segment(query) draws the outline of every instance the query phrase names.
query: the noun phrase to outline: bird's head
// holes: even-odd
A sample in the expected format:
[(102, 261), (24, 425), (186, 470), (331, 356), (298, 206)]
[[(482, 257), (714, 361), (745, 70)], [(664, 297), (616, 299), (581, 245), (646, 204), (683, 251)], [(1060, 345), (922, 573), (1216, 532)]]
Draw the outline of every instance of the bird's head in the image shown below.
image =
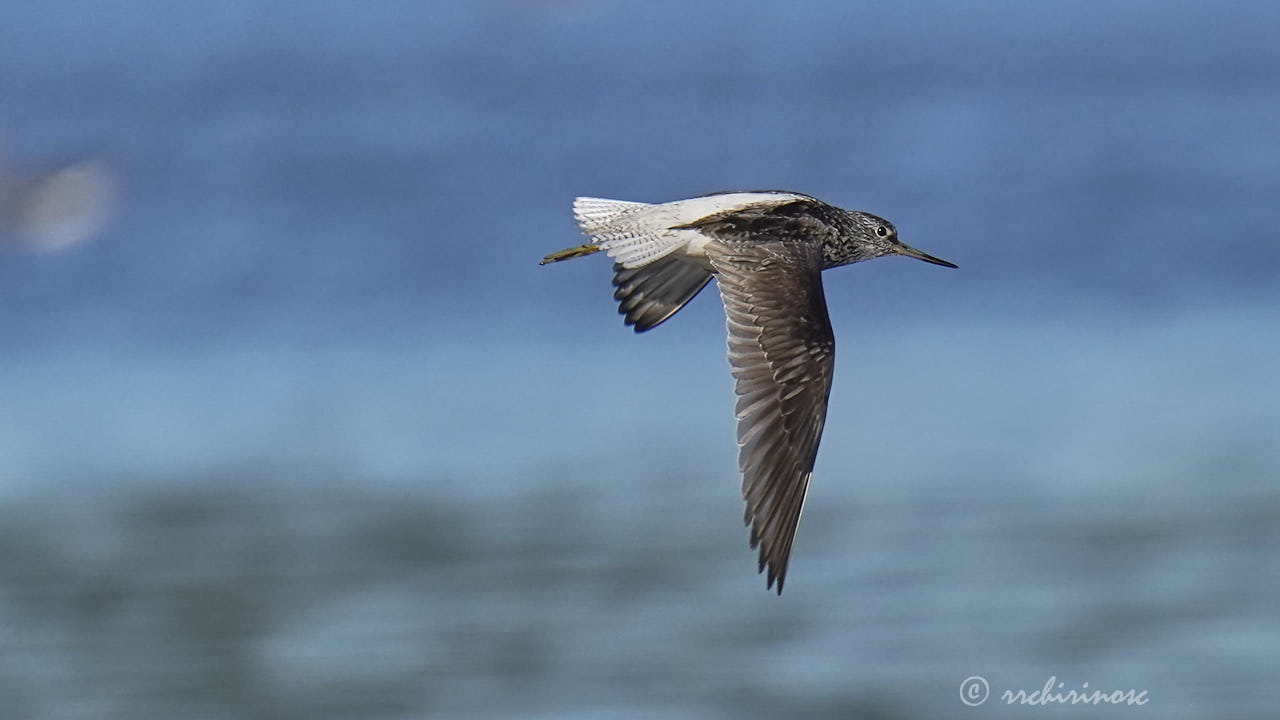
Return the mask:
[(945, 267), (956, 268), (955, 264), (935, 257), (902, 243), (899, 239), (897, 230), (891, 222), (872, 214), (858, 211), (848, 212), (849, 224), (843, 237), (847, 258), (844, 263), (857, 262), (892, 255), (902, 255)]

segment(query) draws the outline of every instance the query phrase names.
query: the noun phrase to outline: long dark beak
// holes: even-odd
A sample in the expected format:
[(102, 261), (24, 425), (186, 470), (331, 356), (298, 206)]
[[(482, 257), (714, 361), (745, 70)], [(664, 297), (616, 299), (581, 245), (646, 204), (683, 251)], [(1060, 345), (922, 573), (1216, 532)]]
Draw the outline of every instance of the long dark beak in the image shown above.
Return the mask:
[(952, 263), (930, 255), (921, 251), (903, 244), (896, 249), (898, 254), (917, 259), (930, 263), (950, 268), (958, 268), (958, 266)]

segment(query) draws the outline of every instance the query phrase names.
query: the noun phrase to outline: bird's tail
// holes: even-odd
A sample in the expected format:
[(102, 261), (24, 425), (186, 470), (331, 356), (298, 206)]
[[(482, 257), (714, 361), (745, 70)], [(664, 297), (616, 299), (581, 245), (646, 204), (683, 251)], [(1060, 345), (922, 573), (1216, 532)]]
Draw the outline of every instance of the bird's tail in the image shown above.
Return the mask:
[(616, 262), (628, 268), (639, 267), (668, 255), (697, 237), (694, 231), (676, 228), (681, 222), (678, 203), (653, 204), (586, 197), (577, 197), (574, 202), (574, 216), (582, 231), (591, 237), (594, 244), (606, 252)]
[[(575, 200), (574, 207), (575, 218), (583, 232), (593, 237), (599, 235), (609, 240), (618, 228), (627, 226), (626, 216), (644, 208), (653, 207), (646, 203), (580, 197)], [(599, 241), (564, 249), (547, 255), (538, 264), (543, 265), (592, 254), (606, 248)]]
[(573, 209), (575, 219), (583, 231), (590, 235), (611, 234), (631, 224), (627, 219), (636, 217), (646, 209), (655, 207), (648, 203), (588, 197), (577, 197), (574, 202)]
[(574, 203), (574, 215), (582, 231), (592, 237), (592, 242), (552, 253), (544, 257), (541, 265), (605, 251), (614, 259), (615, 298), (627, 325), (634, 326), (636, 332), (644, 332), (663, 322), (691, 300), (712, 278), (711, 270), (672, 254), (677, 249), (691, 240), (693, 231), (676, 228), (679, 218), (671, 204), (662, 205), (584, 197), (578, 197)]

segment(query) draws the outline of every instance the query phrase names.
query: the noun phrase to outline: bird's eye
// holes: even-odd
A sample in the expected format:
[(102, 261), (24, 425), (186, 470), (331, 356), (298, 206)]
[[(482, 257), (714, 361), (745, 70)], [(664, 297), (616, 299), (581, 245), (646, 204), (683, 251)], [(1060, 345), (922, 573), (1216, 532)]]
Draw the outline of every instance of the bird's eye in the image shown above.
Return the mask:
[(889, 233), (888, 229), (884, 226), (878, 226), (876, 229), (876, 234), (880, 237), (886, 237)]

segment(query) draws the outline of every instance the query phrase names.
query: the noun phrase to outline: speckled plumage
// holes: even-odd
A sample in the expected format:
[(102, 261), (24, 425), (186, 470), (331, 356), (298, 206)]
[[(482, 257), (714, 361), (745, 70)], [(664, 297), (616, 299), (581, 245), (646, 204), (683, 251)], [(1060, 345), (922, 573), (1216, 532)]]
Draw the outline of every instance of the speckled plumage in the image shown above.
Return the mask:
[(614, 259), (615, 298), (627, 324), (642, 333), (670, 318), (715, 276), (726, 311), (729, 359), (736, 383), (739, 457), (746, 522), (751, 528), (751, 547), (759, 549), (759, 569), (767, 572), (767, 586), (782, 591), (794, 537), (809, 485), (825, 420), (834, 367), (834, 339), (822, 287), (821, 270), (897, 253), (947, 267), (956, 267), (901, 243), (891, 223), (868, 213), (843, 210), (806, 195), (784, 191), (720, 193), (657, 205), (587, 198), (575, 200), (575, 217), (594, 242), (548, 255), (543, 264), (604, 250)]

